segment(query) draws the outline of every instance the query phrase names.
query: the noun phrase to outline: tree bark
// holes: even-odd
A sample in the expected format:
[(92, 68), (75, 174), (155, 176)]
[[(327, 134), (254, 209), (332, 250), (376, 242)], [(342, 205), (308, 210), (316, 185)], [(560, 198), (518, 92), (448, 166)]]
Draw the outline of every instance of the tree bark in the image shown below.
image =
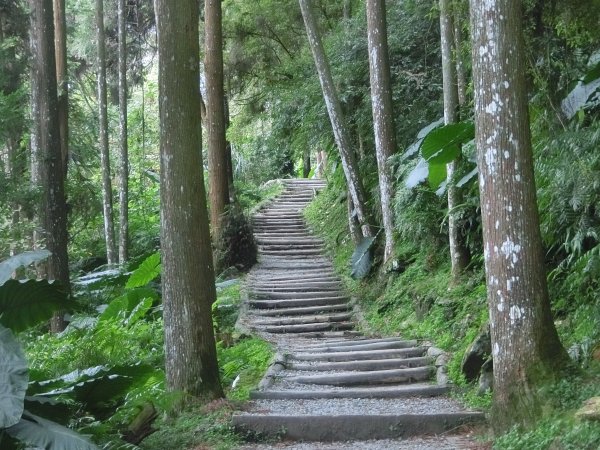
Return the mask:
[(394, 231), (392, 207), (392, 181), (389, 167), (387, 163), (388, 158), (394, 153), (396, 146), (392, 98), (390, 68), (388, 50), (385, 0), (367, 0), (366, 5), (371, 94), (375, 143), (383, 226), (385, 237), (384, 262), (388, 261), (393, 254), (394, 242)]
[(220, 385), (211, 309), (216, 295), (206, 200), (202, 168), (199, 75), (199, 33), (198, 28), (199, 0), (155, 0), (155, 10), (158, 33), (159, 63), (161, 186), (161, 220), (162, 284), (164, 311), (166, 374), (168, 389), (177, 390), (206, 399), (222, 397), (223, 393)]
[(313, 55), (323, 94), (342, 164), (348, 186), (361, 227), (364, 236), (372, 236), (373, 234), (370, 223), (370, 217), (366, 210), (364, 189), (359, 173), (354, 153), (351, 148), (351, 143), (344, 119), (339, 99), (333, 83), (329, 62), (326, 56), (315, 17), (311, 0), (299, 0), (309, 43)]
[(462, 23), (462, 18), (459, 9), (455, 7), (453, 16), (454, 38), (455, 63), (456, 67), (456, 74), (458, 94), (458, 102), (461, 110), (467, 103), (467, 87), (465, 63), (462, 52), (463, 40)]
[(306, 148), (303, 153), (303, 178), (308, 178), (310, 174), (311, 170), (311, 158), (310, 149)]
[(65, 12), (65, 0), (54, 0), (54, 23), (55, 33), (54, 37), (55, 43), (55, 52), (56, 64), (58, 101), (57, 105), (58, 109), (58, 117), (60, 133), (60, 143), (62, 159), (63, 175), (66, 178), (68, 167), (68, 99), (68, 80), (67, 57), (66, 15)]
[[(227, 174), (229, 189), (229, 197), (230, 203), (235, 202), (234, 172), (232, 154), (232, 146), (230, 141), (226, 137), (226, 154), (227, 170)], [(227, 94), (225, 94), (224, 99), (225, 128), (226, 132), (230, 125), (230, 120), (229, 99)]]
[(124, 264), (128, 258), (129, 232), (129, 210), (128, 206), (129, 194), (129, 187), (128, 183), (129, 173), (128, 148), (127, 109), (128, 88), (127, 83), (127, 54), (126, 31), (126, 23), (127, 13), (125, 0), (118, 0), (118, 41), (119, 77), (119, 148), (120, 152), (119, 191), (119, 204), (120, 208), (119, 223), (119, 263)]
[(113, 215), (113, 207), (110, 163), (108, 133), (107, 94), (106, 67), (106, 57), (103, 0), (96, 0), (96, 20), (98, 63), (97, 72), (99, 120), (99, 139), (101, 162), (104, 229), (107, 257), (107, 261), (110, 266), (117, 262), (117, 254), (115, 242)]
[(225, 134), (225, 103), (223, 69), (223, 52), (221, 0), (205, 0), (205, 66), (206, 88), (206, 123), (208, 151), (210, 205), (210, 212), (213, 237), (214, 242), (219, 238), (221, 230), (221, 224), (224, 214), (229, 203), (229, 181), (227, 167), (227, 152)]
[(514, 424), (527, 424), (533, 422), (537, 414), (540, 399), (536, 393), (540, 383), (557, 376), (560, 369), (567, 364), (568, 357), (559, 340), (551, 315), (536, 199), (526, 87), (521, 2), (517, 0), (470, 0), (476, 123), (476, 140), (480, 177), (479, 181), (483, 224), (484, 251), (494, 366), (493, 422), (495, 430), (502, 431)]
[[(51, 280), (59, 280), (66, 290), (70, 292), (67, 245), (67, 210), (65, 198), (58, 112), (56, 66), (54, 40), (54, 21), (52, 0), (30, 0), (31, 18), (32, 76), (32, 118), (37, 164), (35, 176), (42, 190), (39, 208), (39, 219), (42, 230), (41, 237), (51, 254), (45, 266), (46, 277)], [(65, 326), (63, 315), (56, 315), (51, 322), (51, 330), (55, 332), (62, 331)]]
[[(459, 119), (459, 101), (456, 68), (454, 60), (455, 50), (453, 33), (454, 29), (451, 7), (451, 0), (439, 0), (440, 14), (440, 26), (444, 106), (444, 118), (445, 124), (456, 123)], [(459, 228), (459, 219), (456, 209), (463, 201), (462, 191), (456, 185), (456, 171), (460, 163), (460, 157), (455, 161), (447, 164), (448, 213), (448, 226), (452, 279), (453, 284), (457, 283), (469, 260), (469, 253)]]

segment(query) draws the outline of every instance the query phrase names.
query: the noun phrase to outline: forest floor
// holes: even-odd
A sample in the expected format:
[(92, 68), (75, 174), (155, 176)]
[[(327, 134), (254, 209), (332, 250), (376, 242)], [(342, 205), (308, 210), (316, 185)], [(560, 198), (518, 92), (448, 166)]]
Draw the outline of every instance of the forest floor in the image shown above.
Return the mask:
[(448, 355), (422, 340), (407, 340), (397, 337), (366, 335), (359, 330), (360, 314), (324, 253), (324, 243), (310, 233), (303, 219), (303, 210), (325, 183), (317, 180), (288, 180), (279, 196), (254, 216), (255, 237), (259, 246), (259, 264), (251, 271), (246, 283), (247, 297), (237, 326), (270, 342), (276, 347), (276, 356), (257, 390), (250, 393), (251, 403), (233, 416), (233, 425), (259, 442), (269, 437), (271, 444), (247, 444), (243, 449), (331, 449), (335, 448), (354, 449), (469, 449), (490, 447), (473, 439), (473, 429), (484, 422), (484, 413), (466, 408), (448, 396), (449, 387), (445, 373)]

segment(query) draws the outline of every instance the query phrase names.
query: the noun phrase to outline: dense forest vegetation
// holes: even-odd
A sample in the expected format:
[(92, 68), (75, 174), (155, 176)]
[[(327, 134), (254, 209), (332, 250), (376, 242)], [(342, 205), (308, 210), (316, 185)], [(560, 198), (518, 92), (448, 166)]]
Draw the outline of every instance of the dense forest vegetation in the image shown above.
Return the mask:
[(230, 428), (228, 416), (258, 383), (272, 356), (272, 349), (260, 339), (235, 333), (234, 325), (241, 302), (240, 280), (257, 258), (250, 218), (260, 205), (280, 191), (279, 178), (322, 177), (328, 184), (305, 213), (308, 223), (325, 240), (336, 267), (357, 299), (371, 333), (431, 340), (452, 354), (448, 374), (461, 400), (490, 412), (493, 434), (481, 437), (499, 448), (600, 448), (600, 123), (600, 1), (478, 0), (343, 0), (205, 0), (0, 0), (0, 364), (0, 448), (22, 448), (21, 443), (44, 448), (192, 448), (199, 444), (232, 449), (243, 439)]

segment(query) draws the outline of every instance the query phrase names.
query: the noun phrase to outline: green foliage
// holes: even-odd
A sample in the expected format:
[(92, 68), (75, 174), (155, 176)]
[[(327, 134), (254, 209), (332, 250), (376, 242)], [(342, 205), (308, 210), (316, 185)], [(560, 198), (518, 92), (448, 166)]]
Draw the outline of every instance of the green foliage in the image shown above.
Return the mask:
[(14, 331), (19, 332), (46, 321), (50, 319), (55, 311), (72, 309), (75, 304), (69, 300), (63, 287), (57, 282), (49, 282), (45, 280), (27, 280), (22, 282), (17, 280), (9, 280), (0, 287), (0, 322)]
[(256, 261), (257, 255), (257, 248), (249, 220), (240, 208), (233, 204), (225, 214), (222, 220), (222, 228), (215, 245), (215, 267), (217, 274), (230, 267), (235, 267), (239, 270), (249, 270)]
[(207, 405), (191, 407), (175, 417), (162, 417), (157, 424), (159, 430), (150, 436), (141, 443), (140, 448), (146, 450), (209, 448), (217, 450), (232, 450), (238, 448), (242, 443), (241, 438), (235, 433), (231, 423), (231, 417), (236, 408), (236, 404), (225, 401), (217, 401)]
[(160, 254), (161, 253), (157, 252), (151, 255), (142, 262), (131, 274), (125, 286), (126, 289), (130, 289), (145, 286), (157, 277), (161, 273)]
[(217, 348), (223, 386), (228, 389), (227, 397), (236, 400), (248, 400), (250, 390), (255, 388), (260, 381), (266, 371), (273, 356), (273, 350), (270, 344), (260, 339), (252, 338), (241, 340), (232, 346), (226, 347), (220, 342)]

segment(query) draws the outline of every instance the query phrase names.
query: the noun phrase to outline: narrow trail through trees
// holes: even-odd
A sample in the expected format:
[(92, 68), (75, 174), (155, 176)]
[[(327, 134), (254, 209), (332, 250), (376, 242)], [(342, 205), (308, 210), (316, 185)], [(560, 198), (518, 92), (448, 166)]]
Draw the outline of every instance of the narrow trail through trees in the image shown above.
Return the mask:
[(324, 243), (310, 233), (303, 219), (302, 211), (325, 184), (319, 180), (288, 180), (282, 194), (254, 216), (254, 229), (259, 248), (259, 263), (247, 278), (248, 295), (239, 325), (273, 343), (277, 349), (275, 360), (252, 397), (250, 409), (234, 416), (234, 423), (239, 429), (276, 436), (288, 442), (271, 447), (266, 444), (243, 447), (248, 449), (287, 448), (307, 449), (348, 448), (456, 449), (475, 448), (464, 432), (463, 425), (482, 422), (484, 416), (480, 412), (466, 410), (446, 395), (450, 387), (435, 382), (436, 366), (443, 358), (433, 348), (419, 342), (393, 337), (367, 337), (357, 330), (353, 304), (324, 253)]

